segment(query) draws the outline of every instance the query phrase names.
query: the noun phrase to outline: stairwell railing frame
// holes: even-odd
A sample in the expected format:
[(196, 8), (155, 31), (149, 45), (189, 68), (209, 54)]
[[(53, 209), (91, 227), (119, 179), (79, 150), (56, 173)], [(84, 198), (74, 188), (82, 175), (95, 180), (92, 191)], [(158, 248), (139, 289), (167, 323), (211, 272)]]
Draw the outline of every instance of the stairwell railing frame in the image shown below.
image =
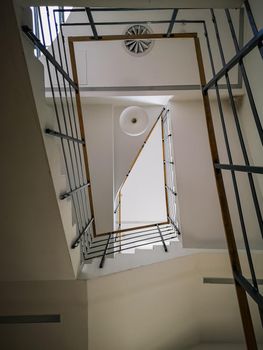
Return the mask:
[(104, 265), (106, 256), (114, 256), (114, 254), (124, 251), (158, 243), (162, 243), (165, 252), (169, 252), (166, 243), (169, 242), (173, 239), (177, 238), (177, 234), (172, 225), (166, 223), (152, 224), (142, 229), (138, 228), (134, 228), (131, 230), (122, 231), (121, 240), (117, 232), (112, 232), (108, 234), (104, 235), (98, 235), (89, 245), (88, 249), (86, 249), (85, 254), (84, 260), (87, 261), (92, 260), (96, 258), (101, 258), (99, 266), (101, 269)]
[[(244, 5), (253, 34), (253, 38), (243, 46), (241, 42), (237, 46), (237, 38), (232, 26), (230, 13), (227, 9), (226, 14), (230, 30), (235, 47), (236, 53), (231, 60), (225, 62), (224, 54), (222, 49), (214, 11), (211, 10), (218, 46), (222, 62), (222, 69), (216, 73), (206, 23), (202, 20), (195, 21), (189, 20), (177, 21), (176, 18), (178, 11), (174, 12), (172, 18), (168, 21), (155, 21), (168, 23), (169, 27), (167, 33), (147, 36), (147, 38), (158, 39), (183, 37), (194, 39), (200, 78), (211, 152), (214, 168), (215, 176), (229, 253), (243, 326), (247, 347), (250, 349), (257, 349), (255, 335), (247, 299), (247, 294), (251, 296), (258, 305), (262, 318), (263, 299), (257, 287), (253, 263), (245, 226), (240, 197), (238, 190), (235, 172), (240, 171), (247, 172), (258, 221), (262, 234), (262, 217), (258, 205), (257, 193), (253, 182), (253, 173), (262, 174), (262, 167), (252, 166), (248, 163), (247, 153), (241, 129), (238, 123), (238, 116), (233, 95), (232, 89), (241, 85), (236, 86), (229, 81), (228, 72), (235, 66), (239, 65), (239, 78), (242, 76), (248, 96), (251, 109), (261, 142), (262, 142), (262, 129), (256, 108), (244, 65), (243, 60), (252, 50), (258, 47), (260, 53), (263, 58), (263, 47), (262, 43), (263, 35), (263, 29), (258, 30), (248, 1), (244, 0)], [(235, 196), (247, 255), (252, 277), (252, 283), (243, 276), (241, 268), (224, 185), (222, 171), (230, 171), (231, 173)], [(245, 161), (245, 165), (233, 164), (224, 117), (221, 99), (219, 90), (223, 88), (226, 89), (228, 93)], [(171, 33), (174, 23), (199, 23), (203, 26), (213, 77), (208, 83), (206, 81), (199, 39), (195, 33)], [(211, 89), (215, 89), (221, 123), (229, 161), (229, 164), (220, 164), (208, 93)], [(24, 29), (25, 32), (39, 50), (46, 56), (47, 62), (54, 65), (58, 71), (70, 85), (70, 89), (74, 89), (74, 84), (72, 85), (67, 77), (67, 72), (62, 72), (57, 65), (61, 66), (54, 58), (49, 56), (39, 42), (33, 40), (31, 35)], [(123, 40), (127, 38), (123, 36), (99, 36), (98, 33), (94, 33), (88, 40)], [(100, 24), (93, 21), (93, 23), (60, 23), (60, 28), (62, 35), (63, 48), (65, 53), (65, 42), (63, 32), (63, 26), (70, 25), (92, 25), (93, 27)], [(89, 14), (95, 11), (114, 11), (159, 10), (162, 8), (154, 9), (118, 9), (106, 8), (100, 9), (98, 8), (89, 10)], [(112, 25), (125, 24), (123, 22), (101, 23), (102, 25)], [(219, 81), (224, 76), (226, 80), (226, 84), (219, 84)], [(55, 18), (55, 12), (66, 12), (63, 8), (54, 11)], [(69, 38), (69, 44), (73, 45), (74, 38)], [(72, 11), (86, 11), (86, 9), (73, 9)], [(82, 240), (90, 239), (85, 234)], [(80, 39), (86, 41), (87, 37)], [(54, 91), (52, 91), (53, 98), (54, 100)], [(138, 39), (142, 39), (141, 35)], [(77, 83), (74, 79), (73, 83)]]
[(165, 114), (161, 117), (162, 139), (163, 155), (164, 165), (163, 163), (164, 171), (165, 191), (166, 201), (167, 217), (167, 221), (171, 223), (174, 227), (178, 234), (180, 235), (179, 226), (177, 218), (177, 214), (176, 210), (177, 204), (177, 194), (175, 190), (175, 183), (176, 185), (175, 176), (175, 168), (174, 170), (175, 165), (173, 152), (172, 139), (173, 139), (171, 121), (169, 113), (169, 109), (167, 109)]
[[(200, 78), (207, 125), (212, 158), (215, 165), (214, 170), (217, 187), (228, 247), (230, 258), (240, 310), (246, 342), (249, 348), (257, 349), (256, 340), (247, 299), (247, 293), (257, 302), (261, 314), (262, 306), (262, 297), (257, 289), (249, 283), (249, 281), (243, 276), (240, 263), (233, 229), (228, 205), (222, 173), (221, 165), (217, 148), (215, 133), (208, 94), (208, 90), (214, 85), (217, 94), (218, 82), (225, 75), (227, 83), (226, 86), (229, 93), (232, 108), (233, 106), (233, 95), (230, 90), (232, 88), (230, 82), (227, 77), (228, 71), (241, 61), (246, 55), (262, 41), (263, 37), (263, 30), (257, 33), (242, 49), (238, 50), (236, 54), (228, 63), (224, 62), (222, 70), (218, 73), (207, 83), (206, 81), (201, 49), (199, 39), (196, 33), (170, 33), (169, 38), (177, 38), (193, 39), (194, 41)], [(94, 40), (94, 37), (83, 36), (79, 37), (71, 37), (68, 38), (71, 56), (71, 62), (75, 65), (74, 48), (74, 43), (79, 42), (90, 42)], [(132, 39), (130, 36), (120, 35), (99, 36), (97, 40), (104, 41)], [(165, 34), (148, 34), (140, 36), (132, 36), (133, 39), (145, 38), (150, 39), (164, 39), (168, 38)], [(251, 172), (253, 169), (246, 162), (246, 168), (242, 171), (247, 171), (250, 179), (252, 175)], [(207, 41), (208, 49), (210, 46), (208, 34), (204, 23), (205, 35)], [(228, 164), (232, 172), (237, 171), (237, 168), (233, 168), (233, 164)], [(244, 240), (246, 248), (249, 252), (248, 255), (252, 253)], [(168, 164), (173, 165), (173, 161), (164, 161)], [(258, 174), (261, 169), (257, 169)], [(255, 208), (257, 203), (255, 201)]]
[[(58, 131), (50, 128), (44, 130), (46, 134), (60, 140), (69, 190), (59, 195), (60, 200), (71, 198), (77, 229), (77, 236), (73, 241), (71, 247), (75, 248), (79, 245), (81, 238), (89, 232), (96, 235), (94, 213), (90, 180), (88, 160), (84, 130), (83, 117), (81, 111), (81, 106), (77, 102), (79, 95), (79, 90), (78, 86), (69, 75), (69, 67), (65, 50), (62, 52), (58, 34), (57, 36), (57, 48), (53, 41), (49, 7), (45, 7), (45, 18), (48, 28), (48, 33), (43, 29), (43, 13), (39, 7), (34, 8), (35, 20), (37, 17), (38, 23), (34, 23), (35, 33), (27, 26), (23, 26), (22, 29), (27, 36), (33, 43), (37, 50), (37, 55), (39, 58), (41, 52), (45, 60), (56, 119)], [(46, 43), (49, 40), (51, 44), (49, 49)], [(58, 33), (58, 29), (56, 25), (56, 32)], [(64, 56), (61, 55), (64, 51)]]

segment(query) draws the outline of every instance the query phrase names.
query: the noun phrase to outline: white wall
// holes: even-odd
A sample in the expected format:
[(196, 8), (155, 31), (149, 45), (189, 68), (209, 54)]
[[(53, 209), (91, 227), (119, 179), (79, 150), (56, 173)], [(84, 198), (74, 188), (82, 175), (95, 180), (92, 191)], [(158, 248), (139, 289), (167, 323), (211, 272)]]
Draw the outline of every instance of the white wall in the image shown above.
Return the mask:
[[(183, 234), (182, 238), (184, 247), (201, 247), (220, 248), (225, 247), (225, 238), (217, 192), (214, 177), (203, 104), (202, 100), (188, 101), (179, 100), (175, 98), (170, 107), (173, 126), (174, 147), (177, 181), (177, 186), (181, 229)], [(263, 247), (248, 181), (245, 174), (236, 173), (244, 217), (251, 248), (259, 249)], [(234, 164), (244, 164), (231, 108), (228, 100), (222, 98), (222, 103), (229, 141)], [(230, 172), (224, 171), (223, 174), (236, 240), (239, 247), (244, 247), (244, 244)], [(217, 103), (214, 99), (210, 100), (220, 159), (220, 163), (229, 163), (226, 151)]]
[(172, 131), (174, 147), (175, 166), (178, 198), (178, 203), (180, 211), (180, 225), (182, 233), (183, 247), (199, 247), (201, 248), (224, 247), (224, 235), (220, 209), (217, 194), (211, 159), (206, 124), (202, 100), (195, 101), (177, 101), (171, 102), (169, 106), (172, 125)]
[[(85, 130), (91, 180), (97, 234), (113, 231), (113, 223), (114, 199), (130, 168), (136, 156), (153, 125), (162, 110), (162, 106), (142, 106), (148, 114), (150, 122), (146, 131), (141, 135), (134, 137), (127, 135), (120, 129), (119, 120), (120, 114), (128, 105), (102, 104), (89, 104), (83, 103), (82, 107), (85, 124)], [(140, 211), (138, 205), (134, 206), (134, 202), (129, 200), (125, 202), (128, 206), (124, 221), (163, 221), (164, 211), (162, 198), (163, 194), (162, 181), (157, 189), (157, 198), (154, 212), (150, 210)], [(156, 172), (156, 163), (152, 162), (152, 155), (149, 164), (144, 168), (147, 174)], [(132, 190), (128, 193), (137, 193), (137, 184), (133, 182), (133, 185), (128, 187)], [(143, 180), (137, 178), (139, 187)], [(147, 196), (142, 196), (149, 203), (148, 193)], [(133, 206), (132, 217), (129, 207)], [(136, 215), (136, 209), (143, 217)]]
[(35, 349), (42, 350), (48, 349), (53, 350), (61, 349), (66, 350), (80, 350), (87, 349), (88, 337), (87, 312), (87, 286), (85, 281), (49, 281), (45, 282), (29, 282), (23, 283), (19, 282), (7, 283), (0, 283), (0, 303), (1, 315), (36, 315), (57, 314), (61, 315), (61, 323), (19, 324), (0, 324), (1, 347), (6, 350), (26, 349), (31, 350)]
[(96, 228), (96, 233), (98, 234), (113, 231), (113, 194), (114, 172), (113, 136), (112, 107), (111, 105), (92, 105), (82, 104), (88, 155), (89, 161), (90, 177), (93, 200)]
[(138, 226), (148, 224), (150, 223), (163, 222), (167, 220), (165, 196), (162, 144), (162, 138), (161, 121), (159, 121), (155, 127), (151, 135), (143, 149), (123, 187), (121, 193), (121, 212), (122, 228)]
[(115, 105), (113, 108), (114, 132), (114, 163), (115, 161), (114, 170), (115, 178), (114, 182), (115, 194), (116, 195), (121, 185), (125, 179), (127, 174), (131, 167), (135, 158), (152, 127), (154, 123), (157, 119), (161, 112), (163, 107), (161, 106), (142, 106), (147, 113), (149, 118), (149, 125), (145, 132), (141, 135), (135, 137), (125, 134), (121, 129), (119, 123), (119, 118), (123, 110), (130, 105), (121, 106)]
[[(80, 83), (83, 87), (88, 86), (137, 86), (179, 85), (199, 85), (199, 78), (195, 63), (195, 57), (193, 53), (194, 44), (192, 39), (170, 39), (166, 40), (156, 40), (152, 49), (147, 55), (140, 57), (135, 57), (129, 54), (124, 49), (122, 41), (108, 42), (75, 43), (75, 46)], [(218, 52), (210, 10), (180, 10), (176, 20), (205, 20), (207, 24), (215, 65), (217, 72), (222, 66)], [(198, 32), (200, 39), (207, 76), (211, 79), (211, 72), (205, 39), (203, 33), (203, 26), (199, 24), (177, 24), (173, 27), (175, 32)], [(145, 12), (120, 12), (118, 13), (95, 13), (94, 18), (96, 22), (127, 20), (145, 20)], [(216, 13), (223, 46), (227, 61), (234, 55), (234, 48), (229, 36), (224, 35), (227, 23), (223, 10), (217, 10)], [(99, 35), (116, 34), (124, 33), (128, 26), (123, 25), (119, 26), (97, 26)], [(154, 20), (170, 19), (172, 11), (168, 10), (147, 12), (147, 18)], [(74, 35), (91, 35), (91, 28), (79, 27), (72, 29), (66, 26), (65, 33), (70, 33), (74, 31)], [(155, 34), (166, 32), (168, 24), (149, 24)], [(70, 22), (87, 20), (84, 14), (71, 14), (68, 20)], [(231, 11), (235, 28), (239, 31), (239, 10)], [(237, 82), (237, 67), (229, 73), (233, 83)], [(223, 78), (220, 83), (224, 82)]]
[[(103, 90), (108, 87), (159, 86), (178, 86), (170, 88), (170, 92), (180, 88), (184, 85), (195, 85), (195, 90), (199, 84), (199, 79), (195, 59), (193, 39), (168, 39), (164, 40), (155, 40), (153, 48), (147, 55), (140, 57), (134, 57), (125, 51), (122, 41), (90, 42), (79, 42), (74, 44), (75, 48), (79, 80), (82, 96), (93, 95), (104, 95)], [(144, 21), (147, 14), (147, 20), (170, 20), (173, 10), (161, 10), (163, 11), (137, 12), (94, 12), (94, 18), (95, 22), (112, 21)], [(176, 20), (206, 20), (216, 71), (222, 67), (218, 52), (210, 10), (180, 10)], [(211, 79), (211, 71), (203, 26), (203, 24), (185, 24), (187, 25), (177, 24), (173, 27), (175, 32), (197, 32), (201, 43), (207, 77)], [(225, 51), (227, 61), (234, 55), (234, 48), (230, 36), (224, 34), (228, 25), (223, 10), (216, 10), (216, 14), (223, 47)], [(66, 36), (93, 35), (89, 26), (75, 26), (73, 27), (64, 27), (63, 32)], [(97, 26), (98, 35), (119, 34), (125, 33), (128, 25), (119, 25), (117, 26)], [(82, 13), (71, 13), (67, 22), (87, 22), (86, 12)], [(163, 24), (149, 24), (154, 33), (163, 33), (167, 31), (168, 23)], [(239, 10), (231, 10), (235, 29), (239, 32)], [(231, 83), (237, 83), (237, 67), (230, 71)], [(169, 88), (164, 91), (153, 90), (151, 94), (168, 94)], [(120, 94), (130, 95), (133, 88), (128, 91), (124, 89)], [(90, 91), (89, 87), (93, 88), (100, 87), (102, 91)], [(116, 94), (113, 89), (106, 94)], [(225, 83), (224, 78), (219, 83)], [(57, 51), (55, 42), (55, 51)]]

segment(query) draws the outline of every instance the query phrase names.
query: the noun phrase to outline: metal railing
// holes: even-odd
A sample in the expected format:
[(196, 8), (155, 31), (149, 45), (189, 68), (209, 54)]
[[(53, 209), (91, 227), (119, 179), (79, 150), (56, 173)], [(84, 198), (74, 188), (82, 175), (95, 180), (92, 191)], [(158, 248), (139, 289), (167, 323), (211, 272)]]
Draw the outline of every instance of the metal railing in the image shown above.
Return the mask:
[[(72, 244), (72, 248), (76, 248), (79, 244), (83, 236), (91, 232), (95, 233), (95, 222), (93, 210), (92, 197), (85, 138), (82, 113), (80, 104), (78, 102), (79, 90), (78, 85), (69, 74), (69, 66), (64, 39), (58, 35), (58, 23), (55, 15), (51, 17), (49, 7), (45, 7), (45, 12), (38, 7), (33, 8), (34, 18), (34, 32), (27, 26), (22, 27), (23, 31), (32, 42), (37, 50), (37, 55), (42, 61), (48, 76), (48, 83), (50, 87), (54, 110), (56, 127), (54, 129), (46, 128), (45, 132), (47, 136), (57, 138), (60, 142), (64, 163), (68, 186), (68, 190), (59, 196), (60, 200), (65, 200), (71, 197), (77, 230), (77, 235)], [(55, 28), (56, 32), (56, 41), (51, 33)], [(49, 41), (50, 46), (46, 45)]]
[[(165, 193), (165, 197), (167, 216), (167, 222), (173, 225), (177, 233), (180, 234), (178, 227), (178, 224), (176, 216), (176, 194), (174, 190), (175, 186), (175, 182), (174, 169), (169, 165), (173, 164), (172, 159), (171, 122), (169, 116), (168, 117), (169, 110), (163, 107), (152, 127), (148, 133), (143, 143), (130, 167), (125, 179), (121, 185), (115, 200), (115, 207), (114, 212), (116, 232), (115, 231), (111, 232), (114, 234), (116, 233), (115, 238), (116, 242), (118, 238), (118, 240), (120, 247), (121, 245), (122, 230), (123, 232), (122, 228), (121, 207), (121, 202), (122, 192), (123, 187), (131, 173), (133, 168), (159, 121), (161, 122), (162, 138), (163, 162), (164, 173)], [(136, 226), (130, 229), (136, 230)], [(171, 198), (170, 194), (174, 195)], [(167, 251), (167, 248), (164, 249)]]
[(174, 167), (175, 167), (174, 157), (173, 153), (172, 132), (172, 128), (171, 121), (168, 108), (165, 113), (161, 118), (162, 128), (162, 137), (164, 169), (165, 191), (166, 201), (167, 217), (168, 221), (173, 225), (178, 234), (180, 234), (178, 222), (176, 209), (177, 205), (177, 195), (175, 187), (176, 183)]
[(177, 238), (177, 234), (173, 226), (167, 223), (161, 223), (159, 224), (149, 225), (143, 229), (137, 228), (127, 229), (122, 231), (122, 235), (120, 236), (117, 231), (95, 237), (89, 237), (85, 234), (85, 240), (84, 261), (89, 261), (100, 257), (99, 267), (103, 268), (107, 256), (114, 257), (115, 254), (137, 248), (141, 248), (145, 246), (161, 243), (166, 253), (168, 250), (166, 243)]
[[(93, 14), (100, 11), (155, 11), (161, 10), (163, 8), (150, 8), (146, 9), (136, 8), (82, 8), (67, 10), (59, 8), (53, 11), (56, 31), (61, 33), (56, 42), (58, 49), (53, 52), (46, 48), (40, 14), (39, 19), (39, 35), (26, 27), (22, 28), (39, 51), (44, 55), (49, 75), (52, 96), (57, 119), (58, 129), (53, 131), (59, 132), (68, 175), (69, 187), (68, 193), (73, 199), (73, 204), (78, 223), (79, 237), (77, 242), (81, 241), (85, 258), (87, 258), (87, 248), (94, 238), (94, 230), (90, 230), (89, 223), (93, 216), (89, 210), (85, 212), (86, 220), (82, 216), (83, 210), (78, 209), (82, 206), (82, 196), (86, 195), (88, 197), (86, 203), (93, 203), (83, 188), (78, 191), (80, 187), (85, 186), (90, 190), (90, 184), (88, 171), (79, 178), (72, 170), (73, 157), (82, 146), (83, 137), (79, 131), (79, 127), (72, 131), (69, 121), (69, 114), (74, 119), (73, 106), (70, 114), (65, 100), (69, 100), (71, 106), (71, 96), (79, 96), (78, 86), (69, 75), (69, 70), (63, 30), (66, 26), (90, 26), (93, 34), (93, 39), (98, 41), (102, 39), (97, 26), (114, 26), (130, 24), (157, 23), (167, 24), (167, 30), (161, 37), (172, 37), (174, 29), (178, 23), (201, 25), (203, 29), (205, 41), (213, 75), (209, 82), (206, 82), (202, 65), (198, 62), (207, 121), (208, 132), (217, 185), (231, 263), (247, 345), (251, 349), (257, 349), (256, 341), (246, 296), (247, 293), (257, 303), (262, 321), (263, 297), (259, 290), (248, 235), (248, 229), (245, 221), (244, 208), (240, 196), (236, 172), (247, 173), (248, 180), (259, 229), (263, 237), (263, 225), (258, 190), (255, 184), (255, 174), (263, 174), (263, 169), (261, 165), (251, 165), (242, 129), (240, 123), (238, 110), (233, 93), (233, 87), (240, 87), (244, 84), (259, 139), (263, 144), (263, 137), (262, 126), (245, 66), (244, 60), (251, 51), (258, 49), (263, 59), (263, 29), (258, 30), (248, 1), (244, 0), (244, 7), (254, 36), (245, 45), (238, 39), (234, 29), (230, 11), (226, 8), (225, 13), (229, 26), (229, 34), (231, 35), (236, 53), (230, 60), (226, 61), (217, 23), (216, 13), (211, 9), (211, 15), (222, 67), (217, 73), (216, 69), (206, 21), (202, 19), (198, 20), (177, 20), (178, 9), (170, 8), (172, 12), (170, 19), (158, 21), (148, 19), (144, 21), (130, 21), (98, 22), (94, 21)], [(240, 265), (237, 248), (222, 175), (223, 171), (231, 174), (236, 204), (252, 280), (244, 277)], [(244, 162), (244, 164), (234, 164), (229, 139), (229, 134), (225, 119), (220, 90), (224, 89), (227, 91)], [(219, 159), (208, 94), (211, 89), (215, 91), (226, 150), (229, 164), (222, 164)], [(80, 23), (58, 22), (57, 14), (68, 12), (85, 12), (87, 16), (87, 21)], [(229, 73), (233, 68), (239, 66), (239, 77), (238, 84), (231, 84)], [(166, 186), (168, 200), (176, 195), (175, 188), (167, 181)], [(164, 163), (166, 170), (173, 167), (173, 156), (167, 158)], [(175, 209), (169, 203), (170, 222), (176, 226), (176, 222), (173, 222)], [(195, 39), (198, 61), (202, 60), (199, 42)], [(113, 239), (112, 235), (107, 237), (109, 243), (104, 256), (110, 254), (111, 243)], [(166, 129), (164, 139), (165, 145), (170, 136), (170, 131)], [(221, 78), (225, 78), (226, 84), (219, 83)], [(56, 72), (55, 77), (50, 74), (51, 69)], [(63, 118), (67, 112), (68, 118)], [(169, 147), (165, 146), (168, 154)], [(56, 93), (53, 89), (56, 84)], [(65, 139), (65, 135), (71, 137)], [(224, 31), (224, 36), (228, 34)], [(81, 165), (79, 169), (81, 175)]]
[[(257, 349), (256, 341), (251, 318), (246, 297), (247, 293), (257, 304), (263, 326), (263, 297), (258, 288), (258, 283), (249, 241), (248, 226), (245, 219), (244, 210), (244, 206), (241, 200), (240, 189), (238, 184), (236, 172), (240, 172), (247, 173), (248, 181), (258, 225), (262, 238), (263, 236), (263, 224), (261, 211), (259, 201), (260, 194), (257, 189), (255, 183), (254, 174), (263, 174), (263, 166), (250, 166), (248, 151), (241, 126), (238, 109), (233, 93), (233, 89), (230, 82), (229, 73), (231, 69), (237, 66), (239, 67), (243, 80), (252, 114), (261, 144), (263, 144), (263, 136), (262, 127), (244, 63), (244, 58), (254, 49), (258, 47), (262, 57), (262, 50), (263, 28), (259, 32), (255, 26), (255, 22), (248, 1), (243, 2), (254, 34), (252, 39), (242, 47), (239, 46), (230, 11), (226, 9), (225, 14), (236, 53), (234, 57), (227, 62), (226, 61), (216, 16), (213, 9), (210, 10), (220, 57), (223, 68), (216, 73), (211, 47), (209, 40), (207, 31), (205, 26), (205, 35), (207, 42), (208, 52), (212, 70), (213, 77), (207, 84), (203, 78), (202, 85), (203, 99), (208, 112), (207, 121), (212, 156), (214, 164), (215, 173), (227, 241), (240, 310), (248, 348)], [(239, 258), (237, 246), (224, 186), (223, 171), (230, 172), (231, 176), (241, 229), (249, 268), (251, 275), (251, 280), (243, 275)], [(218, 84), (219, 80), (224, 77), (225, 78), (230, 105), (243, 159), (245, 164), (234, 164), (229, 138), (229, 132), (226, 122)], [(224, 164), (220, 163), (208, 99), (208, 92), (212, 87), (215, 89), (220, 121), (229, 164)]]

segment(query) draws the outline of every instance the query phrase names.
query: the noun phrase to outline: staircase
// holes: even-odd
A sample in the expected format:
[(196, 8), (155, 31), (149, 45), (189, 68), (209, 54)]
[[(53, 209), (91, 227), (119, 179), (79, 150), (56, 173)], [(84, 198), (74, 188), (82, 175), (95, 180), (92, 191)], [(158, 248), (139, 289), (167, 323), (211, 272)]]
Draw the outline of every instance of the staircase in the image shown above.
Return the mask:
[(98, 237), (94, 238), (88, 247), (84, 258), (79, 277), (81, 279), (90, 279), (114, 273), (168, 260), (185, 254), (178, 236), (178, 232), (170, 223), (165, 223), (158, 225), (152, 225), (151, 227), (143, 229), (136, 229), (127, 232), (123, 232), (121, 238), (116, 234)]

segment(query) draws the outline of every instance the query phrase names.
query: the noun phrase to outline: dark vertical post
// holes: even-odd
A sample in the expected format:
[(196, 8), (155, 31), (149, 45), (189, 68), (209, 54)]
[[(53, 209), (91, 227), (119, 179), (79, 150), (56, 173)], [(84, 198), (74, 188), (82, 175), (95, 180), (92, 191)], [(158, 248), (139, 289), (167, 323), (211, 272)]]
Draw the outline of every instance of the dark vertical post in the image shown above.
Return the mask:
[[(245, 0), (244, 3), (246, 10), (249, 21), (253, 34), (256, 35), (258, 34), (258, 30), (253, 14), (248, 0)], [(263, 47), (262, 42), (258, 45), (260, 53), (263, 60)]]
[[(34, 33), (39, 40), (40, 40), (39, 25), (39, 20), (38, 9), (39, 8), (35, 7), (33, 9), (33, 13), (34, 29)], [(40, 50), (37, 46), (36, 48), (36, 55), (39, 59), (40, 55)]]
[[(81, 139), (85, 140), (85, 136), (84, 125), (82, 110), (81, 105), (80, 93), (79, 90), (76, 90), (76, 102), (78, 115), (80, 132)], [(74, 81), (77, 85), (78, 87), (78, 78), (74, 48), (74, 42), (69, 40), (69, 49), (71, 61), (72, 71), (72, 73)], [(86, 146), (86, 144), (83, 144), (83, 151), (84, 163), (86, 174), (86, 178), (90, 180), (89, 181), (91, 184), (90, 178), (89, 166), (88, 159), (88, 154)], [(88, 192), (90, 203), (91, 216), (94, 217), (94, 211), (92, 195), (91, 185), (88, 188)], [(94, 235), (96, 238), (96, 230), (95, 219), (93, 222)]]
[(164, 250), (166, 252), (168, 252), (168, 250), (165, 242), (160, 228), (159, 225), (156, 225), (160, 236), (161, 240), (163, 244)]
[[(118, 215), (118, 220), (119, 224), (118, 226), (118, 230), (121, 230), (121, 189), (119, 192), (118, 198), (119, 202)], [(119, 237), (120, 247), (119, 251), (121, 251), (122, 237), (122, 233), (120, 232), (118, 233)]]
[[(259, 135), (262, 144), (263, 146), (263, 131), (260, 119), (255, 103), (250, 85), (245, 67), (242, 59), (239, 62), (240, 69), (244, 82), (246, 88), (247, 94), (250, 104), (251, 109), (254, 117), (255, 122)], [(233, 24), (231, 17), (230, 12), (227, 8), (225, 11), (229, 25), (236, 52), (237, 53), (238, 53), (240, 49)]]
[[(254, 286), (257, 288), (257, 281), (250, 249), (245, 222), (242, 208), (240, 196), (235, 173), (234, 169), (231, 169), (231, 174), (233, 185), (239, 216), (241, 228), (245, 245), (248, 261)], [(223, 110), (221, 99), (219, 91), (218, 83), (216, 81), (215, 86), (218, 107), (223, 133), (225, 144), (229, 162), (230, 163), (229, 167), (234, 167), (233, 162), (232, 156), (230, 148), (229, 139), (226, 126)], [(207, 44), (208, 52), (213, 76), (215, 76), (215, 68), (209, 39), (206, 27), (204, 24), (205, 34)], [(216, 163), (214, 166), (216, 167)]]
[[(222, 216), (225, 232), (229, 254), (233, 275), (237, 272), (241, 274), (242, 272), (235, 240), (228, 204), (221, 170), (214, 170), (216, 184), (218, 193)], [(246, 342), (248, 349), (257, 350), (257, 345), (248, 302), (246, 292), (235, 279), (235, 285), (239, 306)], [(216, 141), (209, 99), (208, 94), (202, 90), (204, 108), (205, 112), (211, 155), (213, 163), (219, 163), (219, 156)], [(206, 85), (206, 80), (199, 38), (195, 37), (194, 40), (201, 85), (202, 87)]]
[(174, 9), (173, 12), (169, 26), (167, 32), (166, 36), (169, 38), (172, 32), (175, 21), (178, 13), (178, 9)]
[(99, 39), (98, 36), (97, 30), (94, 22), (91, 10), (89, 7), (87, 7), (85, 8), (89, 21), (93, 34), (94, 38), (97, 40)]
[(102, 258), (100, 263), (99, 268), (103, 268), (105, 261), (105, 259), (109, 243), (111, 238), (111, 234), (109, 234), (107, 242), (105, 246), (105, 247)]
[(165, 146), (164, 141), (165, 143), (164, 137), (165, 139), (164, 130), (164, 118), (166, 117), (169, 111), (168, 109), (162, 118), (161, 116), (161, 122), (162, 140), (162, 144), (163, 162), (163, 169), (164, 175), (165, 193), (166, 211), (167, 220), (168, 222), (169, 210), (168, 200), (167, 185), (167, 180), (166, 165), (165, 160), (166, 162), (165, 155)]
[[(243, 136), (239, 118), (233, 94), (229, 76), (228, 72), (225, 72), (224, 76), (225, 75), (230, 103), (235, 123), (238, 136), (240, 143), (242, 153), (246, 166), (250, 165), (247, 151), (245, 143)], [(259, 202), (255, 186), (253, 177), (251, 173), (247, 173), (253, 201), (257, 217), (262, 237), (263, 237), (263, 223), (260, 206), (259, 207)], [(226, 63), (222, 45), (220, 37), (216, 18), (214, 14), (214, 10), (211, 9), (212, 20), (214, 24), (215, 32), (217, 40), (220, 55), (223, 67), (226, 66)], [(239, 59), (237, 63), (241, 61)]]

